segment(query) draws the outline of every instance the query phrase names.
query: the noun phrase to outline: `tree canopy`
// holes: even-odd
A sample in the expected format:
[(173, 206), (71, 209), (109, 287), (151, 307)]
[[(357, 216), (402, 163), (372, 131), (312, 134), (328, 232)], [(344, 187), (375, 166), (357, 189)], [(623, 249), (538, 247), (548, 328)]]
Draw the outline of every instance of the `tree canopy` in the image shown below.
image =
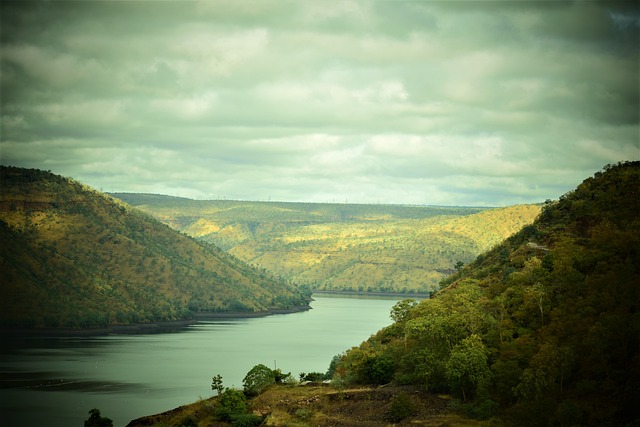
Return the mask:
[(469, 414), (480, 418), (498, 415), (519, 425), (623, 425), (639, 421), (636, 408), (640, 398), (640, 244), (640, 162), (627, 162), (608, 166), (556, 201), (547, 203), (536, 221), (485, 253), (443, 282), (441, 290), (431, 298), (413, 306), (403, 303), (395, 306), (391, 315), (396, 322), (334, 360), (333, 376), (336, 381), (375, 383), (370, 367), (376, 361), (385, 359), (392, 368), (390, 379), (398, 383), (420, 384), (432, 391), (451, 393)]

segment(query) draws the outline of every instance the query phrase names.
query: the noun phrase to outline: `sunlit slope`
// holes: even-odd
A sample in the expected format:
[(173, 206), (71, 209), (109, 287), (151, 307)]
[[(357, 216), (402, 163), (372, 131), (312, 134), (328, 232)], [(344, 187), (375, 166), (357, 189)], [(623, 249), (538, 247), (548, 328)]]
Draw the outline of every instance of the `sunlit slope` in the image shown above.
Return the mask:
[(1, 167), (0, 226), (2, 241), (0, 248), (0, 286), (2, 290), (0, 316), (2, 327), (88, 327), (189, 318), (195, 311), (257, 311), (305, 304), (306, 298), (298, 290), (264, 272), (251, 267), (212, 245), (197, 241), (176, 231), (134, 208), (72, 180), (41, 171)]
[(541, 208), (533, 204), (491, 209), (486, 208), (331, 204), (224, 201), (202, 201), (142, 194), (114, 194), (187, 234), (217, 244), (242, 260), (290, 280), (316, 289), (397, 292), (425, 292), (433, 290), (459, 260), (465, 263), (473, 260), (476, 256), (533, 221)]

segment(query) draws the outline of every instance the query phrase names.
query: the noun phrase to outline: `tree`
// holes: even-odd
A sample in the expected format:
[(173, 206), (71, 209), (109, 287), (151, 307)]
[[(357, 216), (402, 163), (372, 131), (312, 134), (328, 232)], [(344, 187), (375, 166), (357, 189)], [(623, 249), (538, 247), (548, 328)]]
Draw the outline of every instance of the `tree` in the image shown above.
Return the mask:
[(446, 375), (452, 389), (461, 391), (463, 399), (466, 403), (468, 397), (467, 394), (476, 395), (481, 394), (489, 384), (491, 374), (487, 362), (486, 350), (479, 335), (473, 334), (454, 347), (446, 364)]
[(281, 369), (278, 369), (280, 368), (272, 370), (274, 381), (277, 384), (281, 384), (285, 383), (290, 380), (291, 377), (291, 373), (283, 373)]
[(417, 305), (417, 301), (414, 299), (405, 299), (398, 302), (392, 307), (391, 311), (390, 316), (393, 321), (397, 323), (404, 323), (408, 316), (412, 308)]
[(392, 357), (388, 355), (371, 355), (365, 359), (362, 367), (363, 373), (367, 383), (380, 384), (384, 384), (391, 381), (395, 372), (395, 364)]
[(525, 302), (532, 301), (537, 307), (539, 311), (540, 315), (540, 325), (543, 326), (545, 318), (544, 317), (545, 305), (544, 305), (547, 295), (546, 291), (541, 283), (538, 282), (532, 286), (526, 289), (524, 294), (525, 298)]
[(106, 417), (102, 417), (99, 409), (94, 408), (89, 411), (90, 417), (84, 421), (84, 427), (113, 427), (113, 421)]
[(218, 395), (221, 395), (224, 390), (223, 381), (222, 382), (222, 377), (219, 373), (212, 378), (212, 386), (211, 384), (212, 390), (216, 390)]
[(276, 382), (276, 376), (274, 371), (263, 364), (258, 364), (253, 367), (246, 375), (243, 380), (243, 384), (244, 390), (247, 395), (258, 395), (268, 387)]

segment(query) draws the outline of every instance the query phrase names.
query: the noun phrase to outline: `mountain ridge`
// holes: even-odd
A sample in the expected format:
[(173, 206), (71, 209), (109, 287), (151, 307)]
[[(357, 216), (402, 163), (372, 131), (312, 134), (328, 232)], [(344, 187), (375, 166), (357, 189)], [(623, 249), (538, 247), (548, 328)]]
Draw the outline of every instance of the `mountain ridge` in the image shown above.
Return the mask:
[(457, 262), (470, 262), (480, 253), (533, 220), (540, 210), (540, 205), (518, 205), (500, 208), (400, 205), (230, 201), (226, 200), (186, 200), (156, 195), (112, 193), (176, 229), (204, 241), (211, 242), (244, 261), (308, 288), (327, 291), (419, 293), (426, 294), (436, 289), (440, 281), (453, 271)]
[(196, 312), (267, 312), (271, 309), (289, 309), (307, 305), (309, 294), (246, 264), (216, 247), (179, 233), (148, 215), (118, 200), (71, 179), (38, 170), (1, 166), (2, 193), (0, 199), (0, 230), (3, 242), (0, 249), (0, 276), (4, 297), (0, 305), (0, 324), (6, 328), (103, 328), (108, 326), (190, 319)]

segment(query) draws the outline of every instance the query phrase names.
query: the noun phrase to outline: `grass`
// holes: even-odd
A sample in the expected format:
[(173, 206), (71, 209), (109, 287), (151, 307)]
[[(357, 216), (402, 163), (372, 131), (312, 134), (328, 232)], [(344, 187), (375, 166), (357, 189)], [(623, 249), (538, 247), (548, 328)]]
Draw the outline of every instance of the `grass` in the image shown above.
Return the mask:
[[(302, 427), (331, 426), (340, 427), (361, 426), (380, 427), (392, 425), (411, 425), (441, 427), (478, 427), (499, 426), (503, 424), (496, 420), (482, 421), (468, 419), (450, 409), (448, 396), (440, 396), (427, 393), (415, 387), (364, 387), (339, 389), (329, 386), (274, 386), (250, 401), (250, 410), (255, 414), (266, 417), (262, 425), (276, 427)], [(230, 424), (215, 420), (213, 416), (216, 398), (212, 397), (159, 414), (135, 420), (127, 427), (156, 426), (182, 426), (185, 420), (194, 420), (198, 426), (226, 426)], [(404, 407), (410, 409), (401, 420), (393, 418), (393, 404), (402, 399)]]

